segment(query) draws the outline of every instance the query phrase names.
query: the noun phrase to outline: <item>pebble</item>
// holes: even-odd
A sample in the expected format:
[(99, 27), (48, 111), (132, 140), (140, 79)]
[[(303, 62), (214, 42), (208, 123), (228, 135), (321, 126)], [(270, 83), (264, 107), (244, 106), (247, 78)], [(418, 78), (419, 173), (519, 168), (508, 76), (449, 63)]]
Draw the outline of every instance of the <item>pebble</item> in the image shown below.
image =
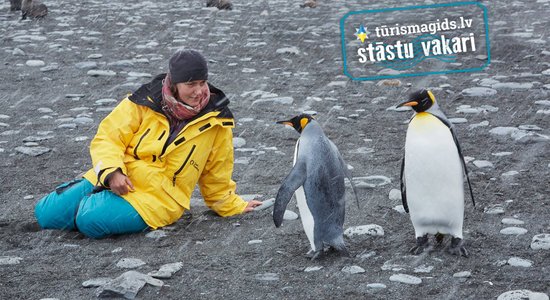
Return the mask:
[(511, 257), (507, 262), (509, 265), (519, 267), (531, 267), (533, 264), (533, 262), (529, 260), (524, 259), (517, 257)]
[(479, 97), (492, 96), (498, 93), (495, 89), (494, 89), (486, 87), (471, 87), (473, 88), (468, 88), (461, 91), (463, 92), (460, 92), (466, 96)]
[(398, 205), (394, 207), (393, 206), (393, 210), (397, 211), (397, 212), (402, 214), (406, 214), (406, 213), (405, 209), (403, 205)]
[(347, 228), (344, 232), (344, 235), (350, 238), (357, 235), (383, 236), (384, 235), (384, 231), (382, 227), (378, 225), (374, 224), (368, 224), (370, 225), (365, 225), (355, 226)]
[(506, 178), (510, 178), (514, 176), (519, 174), (519, 172), (517, 171), (511, 170), (513, 171), (509, 171), (501, 174), (501, 176)]
[(368, 251), (370, 252), (358, 254), (356, 257), (363, 260), (366, 259), (367, 259), (376, 255), (376, 252), (374, 251)]
[(550, 250), (550, 234), (538, 234), (533, 237), (530, 247), (534, 250)]
[(171, 263), (163, 265), (162, 265), (158, 271), (148, 272), (150, 273), (146, 274), (154, 278), (163, 279), (167, 279), (171, 278), (174, 274), (183, 268), (183, 262), (177, 262), (175, 263)]
[(87, 73), (87, 75), (92, 76), (96, 76), (94, 77), (101, 76), (115, 76), (116, 74), (116, 72), (108, 70), (89, 70)]
[(82, 62), (79, 62), (75, 64), (75, 67), (79, 69), (92, 69), (97, 67), (97, 63), (95, 62), (91, 62), (86, 61)]
[(514, 291), (509, 291), (502, 294), (497, 297), (497, 300), (549, 300), (549, 296), (543, 293), (533, 292), (529, 290), (512, 290)]
[(402, 200), (401, 191), (397, 189), (391, 189), (388, 196), (390, 200), (395, 201), (400, 201)]
[(26, 63), (27, 66), (34, 67), (42, 67), (46, 65), (44, 61), (40, 60), (27, 60)]
[(298, 214), (294, 212), (289, 210), (285, 210), (283, 217), (284, 220), (295, 220), (299, 218), (299, 216)]
[(521, 220), (514, 218), (503, 218), (501, 222), (502, 224), (511, 225), (523, 225), (525, 222)]
[(492, 153), (493, 156), (497, 156), (498, 157), (511, 155), (514, 153), (512, 152), (495, 152), (497, 153)]
[(261, 202), (263, 203), (259, 206), (257, 206), (253, 209), (256, 210), (263, 210), (272, 206), (275, 204), (275, 198), (270, 198)]
[(238, 137), (234, 137), (233, 140), (233, 146), (236, 148), (240, 148), (246, 145), (246, 140), (243, 138)]
[(449, 121), (454, 124), (461, 124), (466, 123), (469, 121), (465, 118), (449, 118)]
[(78, 117), (74, 119), (73, 122), (77, 124), (86, 125), (93, 124), (94, 120), (92, 118), (86, 117)]
[(322, 266), (313, 266), (309, 267), (306, 267), (304, 270), (304, 272), (312, 272), (320, 270), (324, 267)]
[(18, 264), (24, 259), (20, 257), (8, 256), (0, 256), (0, 265), (13, 265)]
[(482, 121), (482, 122), (474, 124), (469, 125), (469, 127), (467, 127), (471, 130), (479, 127), (485, 127), (489, 125), (489, 122), (487, 121)]
[(351, 274), (356, 274), (363, 273), (367, 272), (363, 268), (359, 266), (354, 265), (352, 266), (347, 266), (343, 267), (341, 271), (344, 273)]
[(117, 262), (116, 265), (117, 267), (129, 269), (136, 268), (145, 265), (146, 263), (140, 259), (134, 258), (123, 258)]
[(139, 291), (147, 284), (159, 287), (164, 285), (163, 281), (159, 280), (147, 275), (140, 273), (136, 271), (129, 271), (124, 273), (110, 282), (103, 286), (99, 288), (96, 294), (97, 297), (119, 297), (121, 296), (127, 299), (135, 299)]
[(36, 157), (51, 151), (51, 149), (44, 147), (40, 146), (36, 147), (32, 147), (20, 146), (15, 148), (16, 151), (26, 155), (32, 156)]
[(542, 131), (542, 128), (538, 127), (540, 126), (534, 125), (521, 125), (517, 127), (521, 130), (534, 131)]
[(96, 278), (88, 280), (82, 283), (83, 288), (99, 287), (103, 286), (112, 281), (114, 279), (107, 277), (98, 277), (100, 278)]
[(453, 275), (454, 278), (467, 278), (471, 277), (471, 272), (469, 271), (463, 271), (455, 273)]
[(493, 168), (494, 166), (491, 162), (484, 160), (475, 160), (473, 163), (476, 167), (481, 168)]
[(294, 47), (290, 47), (280, 48), (276, 50), (276, 53), (281, 54), (292, 54), (296, 55), (300, 54), (300, 52), (298, 48), (293, 46)]
[(394, 274), (388, 279), (393, 282), (397, 282), (414, 285), (418, 285), (418, 284), (422, 283), (422, 282), (421, 278), (415, 276), (404, 274)]
[(128, 75), (128, 76), (133, 77), (147, 78), (151, 78), (152, 76), (152, 74), (148, 73), (133, 72), (129, 72)]
[(528, 230), (520, 227), (508, 227), (503, 229), (499, 232), (502, 234), (509, 235), (522, 235), (528, 232)]
[(34, 196), (32, 195), (28, 195), (22, 198), (25, 200), (29, 200), (34, 199)]
[(416, 273), (430, 273), (434, 268), (434, 266), (430, 266), (423, 265), (416, 267), (413, 272)]
[(505, 82), (503, 83), (497, 83), (491, 86), (492, 88), (497, 89), (529, 89), (533, 88), (533, 84), (531, 83), (527, 83), (509, 82)]
[(248, 243), (249, 245), (260, 244), (264, 241), (261, 240), (252, 240), (248, 241)]
[[(355, 177), (353, 178), (354, 184), (356, 188), (373, 188), (383, 186), (391, 183), (391, 179), (385, 176), (379, 175), (372, 175), (374, 176), (359, 177)], [(349, 182), (346, 182), (346, 186), (350, 186)]]
[(384, 289), (388, 287), (384, 284), (380, 283), (370, 283), (372, 284), (367, 284), (367, 288), (372, 289)]
[(279, 275), (275, 273), (263, 273), (261, 274), (257, 274), (254, 276), (256, 280), (265, 281), (278, 281), (279, 279)]
[(503, 206), (499, 204), (498, 204), (490, 206), (486, 207), (485, 206), (484, 213), (493, 215), (498, 214), (504, 214), (505, 212), (505, 210)]
[(147, 238), (151, 238), (156, 239), (162, 238), (167, 236), (166, 232), (163, 230), (157, 229), (159, 230), (154, 230), (150, 232), (145, 235)]

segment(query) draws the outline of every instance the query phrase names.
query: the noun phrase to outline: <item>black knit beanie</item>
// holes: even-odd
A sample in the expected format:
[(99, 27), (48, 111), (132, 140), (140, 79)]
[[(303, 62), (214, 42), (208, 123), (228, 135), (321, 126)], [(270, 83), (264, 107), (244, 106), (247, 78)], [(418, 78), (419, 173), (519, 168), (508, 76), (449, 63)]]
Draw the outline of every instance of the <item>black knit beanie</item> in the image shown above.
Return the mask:
[(171, 81), (173, 84), (198, 80), (208, 80), (208, 69), (206, 60), (197, 50), (179, 50), (173, 54), (169, 61), (169, 72), (171, 77)]

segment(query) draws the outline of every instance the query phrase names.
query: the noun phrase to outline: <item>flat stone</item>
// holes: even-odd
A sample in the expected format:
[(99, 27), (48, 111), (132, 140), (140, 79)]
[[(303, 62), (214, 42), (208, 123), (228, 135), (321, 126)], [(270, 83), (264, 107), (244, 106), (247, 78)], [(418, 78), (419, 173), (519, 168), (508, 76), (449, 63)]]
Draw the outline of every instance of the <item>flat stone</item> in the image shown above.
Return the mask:
[(352, 266), (347, 266), (343, 267), (341, 271), (344, 273), (351, 274), (355, 274), (364, 273), (366, 272), (365, 269), (362, 268), (358, 266), (354, 265)]
[(476, 167), (481, 168), (493, 168), (494, 166), (490, 161), (482, 160), (475, 160), (473, 163)]
[(371, 284), (367, 284), (367, 288), (372, 289), (384, 289), (388, 287), (384, 284), (380, 283), (369, 283)]
[(0, 265), (12, 265), (19, 264), (23, 259), (24, 258), (12, 256), (0, 256)]
[(156, 229), (158, 230), (154, 230), (150, 232), (149, 232), (145, 235), (147, 238), (158, 239), (166, 237), (167, 235), (165, 231), (160, 229)]
[(75, 63), (75, 67), (79, 69), (92, 69), (97, 67), (97, 63), (96, 62), (84, 61), (85, 62), (81, 62)]
[(511, 170), (513, 171), (509, 171), (501, 174), (502, 177), (506, 177), (509, 178), (519, 174), (519, 172), (517, 171)]
[(350, 238), (357, 235), (383, 236), (384, 235), (384, 231), (382, 227), (378, 225), (374, 224), (368, 224), (370, 225), (365, 225), (355, 226), (347, 228), (344, 232), (344, 236), (345, 235)]
[(274, 205), (275, 201), (275, 198), (269, 198), (271, 199), (264, 200), (262, 203), (262, 205), (258, 206), (253, 209), (255, 211), (263, 210), (268, 208)]
[(86, 117), (78, 117), (74, 119), (73, 122), (77, 124), (86, 125), (93, 124), (94, 120), (92, 118)]
[(294, 212), (289, 210), (285, 210), (283, 217), (284, 220), (295, 220), (299, 218), (299, 216), (298, 214)]
[[(371, 175), (373, 176), (358, 177), (354, 177), (353, 180), (354, 184), (356, 188), (374, 188), (386, 185), (391, 183), (391, 179), (385, 176), (379, 175)], [(350, 186), (349, 182), (346, 182), (346, 186)]]
[(453, 275), (454, 278), (467, 278), (471, 277), (471, 272), (469, 271), (463, 271), (455, 273)]
[(397, 189), (391, 189), (388, 196), (390, 200), (395, 201), (401, 201), (402, 199), (401, 191)]
[(550, 234), (538, 234), (533, 237), (530, 247), (534, 250), (550, 250)]
[(543, 131), (541, 130), (543, 129), (536, 125), (521, 125), (517, 127), (521, 130), (534, 131)]
[(134, 299), (145, 284), (148, 284), (159, 287), (165, 285), (162, 281), (136, 271), (129, 271), (124, 273), (99, 289), (97, 293), (96, 292), (97, 297), (119, 297), (121, 296), (127, 299)]
[(415, 267), (416, 268), (412, 271), (415, 273), (430, 273), (434, 268), (434, 266), (430, 266), (422, 265), (421, 266)]
[(503, 229), (499, 232), (502, 234), (509, 235), (522, 235), (528, 232), (528, 230), (520, 227), (508, 227)]
[(502, 205), (498, 204), (494, 205), (492, 205), (484, 208), (484, 213), (492, 215), (500, 214), (504, 214), (505, 213), (505, 209)]
[(234, 137), (233, 140), (233, 146), (236, 148), (240, 148), (245, 146), (246, 144), (246, 140), (243, 138), (238, 137)]
[(261, 274), (257, 274), (254, 276), (256, 280), (263, 281), (278, 281), (279, 279), (279, 275), (275, 273), (263, 273)]
[(129, 72), (128, 75), (128, 76), (132, 77), (147, 78), (151, 78), (152, 76), (152, 74), (148, 73), (133, 72)]
[(254, 240), (252, 240), (248, 241), (249, 246), (250, 245), (259, 244), (263, 243), (263, 241), (258, 239)]
[(497, 83), (493, 85), (492, 84), (492, 88), (497, 89), (529, 89), (533, 88), (533, 84), (531, 83), (527, 83), (509, 82), (506, 82), (502, 83)]
[(304, 272), (312, 272), (320, 270), (324, 267), (322, 266), (313, 266), (309, 267), (306, 267), (304, 270)]
[(495, 152), (497, 153), (492, 153), (493, 156), (497, 156), (498, 157), (511, 155), (514, 153), (512, 152)]
[(509, 265), (519, 267), (531, 267), (533, 264), (533, 262), (529, 260), (524, 259), (517, 257), (511, 257), (507, 262)]
[(136, 268), (145, 265), (146, 263), (140, 259), (134, 258), (124, 258), (120, 260), (116, 263), (116, 265), (117, 267), (129, 269)]
[(399, 213), (404, 214), (406, 214), (406, 213), (405, 209), (403, 205), (396, 205), (398, 206), (393, 206), (395, 207), (391, 208)]
[(398, 282), (406, 284), (415, 285), (422, 283), (422, 282), (421, 278), (414, 276), (406, 274), (394, 274), (388, 279), (393, 282)]
[(281, 54), (292, 54), (296, 55), (300, 54), (300, 50), (296, 47), (292, 46), (294, 47), (290, 47), (280, 48), (276, 50), (276, 53)]
[(40, 60), (27, 60), (25, 64), (28, 66), (33, 67), (42, 67), (46, 65), (44, 61)]
[(183, 268), (183, 262), (175, 262), (177, 263), (173, 263), (162, 265), (158, 271), (148, 272), (150, 273), (146, 274), (154, 278), (163, 279), (167, 279), (171, 278), (174, 274)]
[(549, 300), (549, 296), (543, 293), (533, 292), (529, 290), (512, 290), (514, 291), (509, 291), (502, 294), (497, 297), (497, 300)]
[(495, 89), (494, 89), (486, 87), (471, 87), (473, 88), (468, 88), (461, 91), (463, 92), (460, 92), (466, 96), (479, 97), (483, 97), (492, 96), (498, 93)]
[(511, 225), (521, 225), (525, 224), (525, 222), (521, 220), (513, 218), (503, 218), (501, 222), (502, 224)]
[(89, 70), (87, 73), (87, 75), (96, 77), (99, 76), (115, 76), (117, 73), (113, 71), (107, 70)]
[(465, 118), (449, 118), (449, 121), (454, 124), (461, 124), (466, 123), (469, 121)]
[(51, 151), (51, 149), (44, 147), (41, 146), (33, 147), (20, 146), (15, 148), (16, 151), (26, 155), (32, 156), (36, 157)]
[(100, 278), (96, 278), (88, 280), (82, 283), (83, 288), (99, 287), (103, 286), (107, 284), (113, 280), (112, 278), (104, 277), (98, 277)]

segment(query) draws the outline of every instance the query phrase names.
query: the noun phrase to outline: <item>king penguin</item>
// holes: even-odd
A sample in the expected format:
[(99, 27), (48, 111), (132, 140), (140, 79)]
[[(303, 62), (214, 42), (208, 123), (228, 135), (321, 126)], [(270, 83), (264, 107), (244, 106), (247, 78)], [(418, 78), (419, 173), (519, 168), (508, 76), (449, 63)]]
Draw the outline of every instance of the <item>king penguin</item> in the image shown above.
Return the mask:
[[(346, 166), (336, 146), (327, 138), (318, 122), (314, 120), (312, 115), (302, 114), (287, 121), (280, 121), (276, 123), (291, 126), (301, 134), (296, 144), (294, 154), (294, 166), (283, 182), (279, 189), (274, 203), (273, 218), (276, 227), (281, 227), (284, 213), (293, 193), (295, 193), (303, 227), (309, 241), (311, 248), (307, 255), (313, 260), (320, 255), (325, 246), (330, 246), (348, 257), (349, 253), (344, 243), (343, 236), (343, 226), (345, 215), (345, 189), (344, 178), (348, 177), (352, 181)], [(352, 187), (357, 200), (357, 196), (352, 182)]]
[(414, 254), (421, 254), (428, 245), (428, 234), (434, 234), (438, 242), (442, 242), (444, 235), (452, 236), (451, 244), (448, 249), (449, 254), (468, 256), (468, 252), (463, 243), (464, 194), (463, 179), (463, 171), (466, 175), (472, 201), (475, 207), (475, 202), (465, 162), (453, 126), (440, 109), (432, 92), (424, 89), (411, 94), (409, 99), (396, 107), (409, 106), (416, 112), (409, 122), (406, 138), (404, 155), (401, 168), (401, 188), (402, 200), (405, 211), (409, 213), (416, 234), (416, 246), (409, 251)]

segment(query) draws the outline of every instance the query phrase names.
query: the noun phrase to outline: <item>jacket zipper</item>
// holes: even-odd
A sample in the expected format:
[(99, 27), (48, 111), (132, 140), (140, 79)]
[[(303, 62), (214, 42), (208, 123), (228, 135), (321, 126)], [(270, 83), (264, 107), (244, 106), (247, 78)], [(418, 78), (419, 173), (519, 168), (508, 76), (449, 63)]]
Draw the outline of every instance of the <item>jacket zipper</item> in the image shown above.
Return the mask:
[(139, 158), (137, 154), (137, 150), (142, 141), (145, 137), (150, 131), (150, 128), (148, 128), (145, 132), (140, 138), (135, 148), (134, 149), (134, 158), (138, 160), (139, 160)]
[(193, 145), (188, 155), (179, 169), (174, 173), (173, 178), (173, 186), (175, 186), (176, 181), (176, 177), (183, 169), (187, 163), (190, 158), (196, 147), (196, 145)]

